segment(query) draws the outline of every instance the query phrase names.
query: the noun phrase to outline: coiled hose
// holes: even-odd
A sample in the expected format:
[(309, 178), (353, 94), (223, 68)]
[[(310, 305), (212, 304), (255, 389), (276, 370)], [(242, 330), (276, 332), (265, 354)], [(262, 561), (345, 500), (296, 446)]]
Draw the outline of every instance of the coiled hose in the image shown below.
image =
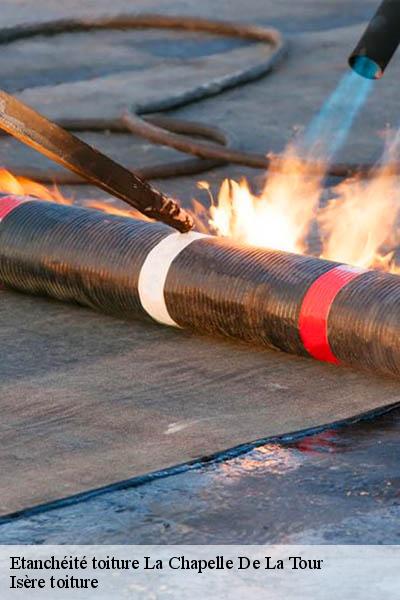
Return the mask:
[(24, 292), (77, 303), (127, 318), (151, 318), (166, 325), (187, 328), (211, 334), (218, 334), (337, 364), (341, 363), (396, 376), (400, 376), (400, 277), (383, 272), (363, 270), (316, 258), (241, 245), (230, 240), (193, 232), (179, 234), (162, 224), (109, 215), (90, 209), (14, 197), (0, 198), (0, 281), (8, 287)]
[[(272, 50), (266, 59), (239, 71), (195, 88), (186, 93), (165, 98), (160, 102), (153, 102), (141, 107), (137, 114), (127, 111), (118, 119), (72, 120), (59, 121), (60, 125), (75, 132), (94, 131), (131, 132), (153, 142), (196, 156), (196, 159), (153, 165), (139, 170), (134, 168), (135, 172), (144, 178), (163, 178), (198, 173), (225, 163), (234, 163), (258, 169), (269, 169), (271, 159), (265, 154), (243, 152), (232, 148), (233, 140), (227, 133), (218, 128), (158, 115), (147, 116), (151, 113), (166, 111), (219, 94), (228, 89), (250, 82), (266, 75), (274, 69), (285, 55), (287, 48), (280, 33), (274, 29), (189, 17), (144, 14), (140, 15), (121, 15), (113, 17), (68, 19), (51, 21), (39, 24), (18, 26), (0, 30), (0, 44), (6, 44), (40, 35), (51, 36), (67, 32), (89, 31), (93, 30), (154, 28), (193, 31), (217, 35), (230, 36), (265, 43)], [(15, 175), (22, 175), (44, 183), (75, 184), (85, 184), (83, 180), (73, 173), (61, 173), (57, 171), (34, 169), (14, 169)], [(368, 164), (355, 164), (337, 163), (329, 166), (327, 175), (342, 177), (357, 174), (368, 177), (371, 173), (372, 167)], [(400, 171), (400, 165), (394, 164), (385, 171), (391, 175)], [(208, 140), (190, 139), (186, 136), (194, 136)], [(320, 165), (315, 165), (316, 172), (320, 173)], [(310, 173), (313, 165), (309, 165)]]

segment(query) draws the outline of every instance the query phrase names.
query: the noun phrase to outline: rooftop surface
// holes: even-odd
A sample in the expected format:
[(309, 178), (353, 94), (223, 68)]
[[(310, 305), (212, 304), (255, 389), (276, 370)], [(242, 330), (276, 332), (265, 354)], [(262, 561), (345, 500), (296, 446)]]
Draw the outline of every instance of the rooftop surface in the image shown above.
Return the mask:
[[(0, 404), (13, 425), (2, 429), (6, 468), (1, 505), (3, 515), (51, 502), (35, 514), (25, 513), (0, 525), (0, 541), (10, 543), (398, 543), (400, 410), (331, 429), (331, 424), (400, 402), (400, 385), (395, 381), (237, 344), (169, 330), (150, 324), (132, 324), (77, 308), (3, 291), (0, 311), (3, 353), (0, 371), (2, 387)], [(259, 47), (230, 39), (152, 30), (143, 32), (119, 31), (62, 34), (56, 37), (39, 37), (3, 45), (0, 69), (4, 89), (19, 96), (52, 118), (118, 117), (125, 106), (140, 106), (208, 81), (211, 75), (244, 66), (259, 56)], [(375, 7), (376, 0), (277, 2), (271, 0), (221, 1), (215, 16), (215, 2), (136, 0), (135, 12), (193, 15), (278, 27), (289, 41), (289, 55), (278, 70), (266, 78), (172, 112), (178, 117), (218, 125), (230, 132), (243, 150), (280, 152), (297, 128), (307, 125), (346, 70), (346, 58)], [(398, 125), (397, 74), (400, 64), (396, 58), (357, 119), (338, 160), (369, 161), (380, 155), (385, 127)], [(132, 2), (116, 0), (110, 12), (109, 3), (37, 1), (33, 12), (31, 3), (2, 0), (3, 27), (62, 18), (132, 12)], [(82, 136), (121, 162), (139, 167), (183, 156), (126, 135), (91, 133)], [(200, 175), (153, 182), (188, 206), (193, 196), (205, 203), (208, 197), (195, 187), (198, 179), (208, 179), (215, 192), (224, 178), (246, 176), (255, 187), (262, 183), (263, 172), (230, 165)], [(10, 139), (0, 139), (0, 163), (9, 169), (52, 166), (47, 160)], [(95, 197), (120, 205), (102, 192), (86, 185), (62, 189), (78, 203)], [(101, 486), (110, 486), (104, 493), (88, 498), (85, 493)], [(84, 495), (68, 505), (56, 501), (78, 493)], [(301, 431), (309, 436), (275, 437)], [(234, 457), (226, 451), (241, 447)], [(256, 449), (245, 445), (259, 440)], [(326, 423), (328, 430), (314, 432)]]

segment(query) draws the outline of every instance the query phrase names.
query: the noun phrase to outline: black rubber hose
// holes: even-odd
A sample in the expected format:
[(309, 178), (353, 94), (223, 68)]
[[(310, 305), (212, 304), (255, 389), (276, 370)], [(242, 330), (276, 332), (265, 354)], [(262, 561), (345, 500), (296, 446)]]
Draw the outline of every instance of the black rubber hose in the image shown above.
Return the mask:
[[(221, 93), (225, 90), (248, 82), (261, 77), (271, 71), (285, 54), (286, 47), (279, 32), (273, 29), (188, 17), (144, 14), (142, 15), (120, 15), (111, 17), (66, 19), (30, 25), (23, 25), (0, 30), (0, 45), (38, 36), (50, 36), (68, 32), (114, 29), (124, 30), (131, 29), (155, 28), (191, 31), (199, 31), (210, 34), (236, 37), (264, 43), (272, 50), (265, 59), (244, 69), (197, 87), (183, 94), (167, 97), (160, 102), (143, 105), (137, 109), (140, 115), (168, 110)], [(145, 178), (163, 178), (198, 173), (227, 162), (227, 157), (214, 159), (210, 156), (203, 160), (174, 161), (170, 163), (152, 165), (139, 170), (135, 168), (136, 173)], [(166, 131), (194, 136), (199, 136), (226, 146), (231, 144), (231, 137), (220, 129), (193, 122), (185, 122), (177, 119), (158, 116), (146, 117), (146, 121)], [(120, 133), (130, 131), (122, 119), (108, 120), (60, 120), (58, 124), (72, 131), (112, 131)], [(80, 177), (71, 173), (64, 174), (54, 170), (18, 169), (15, 174), (32, 178), (43, 183), (80, 184), (84, 183)]]
[[(121, 15), (113, 17), (70, 19), (13, 27), (0, 30), (0, 45), (43, 35), (49, 36), (67, 32), (115, 29), (157, 28), (204, 32), (210, 34), (237, 37), (267, 44), (272, 50), (267, 58), (234, 74), (225, 76), (195, 88), (184, 94), (173, 95), (162, 100), (137, 107), (134, 115), (128, 111), (119, 119), (99, 121), (86, 120), (60, 121), (59, 124), (74, 131), (99, 131), (103, 130), (119, 132), (129, 131), (155, 143), (171, 147), (198, 157), (199, 159), (152, 165), (136, 172), (144, 178), (176, 177), (181, 175), (198, 173), (221, 164), (230, 162), (258, 169), (270, 168), (270, 160), (266, 154), (243, 152), (233, 148), (228, 136), (219, 129), (196, 123), (190, 123), (164, 117), (138, 117), (142, 115), (174, 109), (221, 93), (228, 89), (250, 82), (266, 75), (276, 68), (285, 55), (287, 48), (280, 33), (273, 29), (190, 17), (159, 15)], [(56, 171), (31, 169), (19, 169), (17, 173), (45, 183), (83, 184), (82, 180), (77, 176)], [(367, 178), (374, 171), (371, 164), (336, 163), (328, 166), (327, 175), (345, 177), (358, 174)], [(222, 144), (223, 148), (195, 139), (186, 139), (188, 135), (200, 136)], [(395, 163), (384, 172), (391, 175), (400, 173), (400, 165)], [(320, 165), (315, 165), (316, 172), (320, 173)], [(216, 135), (226, 140), (216, 140)], [(174, 124), (179, 123), (178, 129)]]
[[(126, 110), (120, 119), (132, 133), (146, 139), (152, 143), (170, 147), (182, 152), (188, 153), (203, 159), (211, 159), (225, 163), (232, 163), (256, 169), (272, 169), (277, 170), (281, 169), (279, 160), (272, 160), (272, 152), (267, 156), (258, 153), (244, 152), (235, 149), (226, 144), (225, 148), (212, 145), (206, 142), (193, 139), (189, 140), (181, 135), (167, 131), (168, 122), (164, 121), (164, 127), (145, 118)], [(337, 163), (327, 166), (326, 175), (337, 177), (349, 177), (357, 175), (367, 178), (376, 175), (374, 165), (358, 163)], [(308, 162), (307, 165), (308, 173), (321, 175), (321, 164)], [(385, 175), (392, 175), (400, 171), (400, 164), (394, 163), (385, 168)]]
[(303, 356), (309, 356), (334, 363), (342, 363), (396, 376), (400, 376), (400, 277), (377, 271), (364, 271), (317, 258), (240, 245), (227, 239), (193, 233), (179, 234), (164, 225), (109, 215), (88, 209), (8, 197), (0, 200), (0, 281), (6, 286), (20, 291), (78, 303), (109, 313), (129, 318), (152, 318), (163, 323), (236, 338)]

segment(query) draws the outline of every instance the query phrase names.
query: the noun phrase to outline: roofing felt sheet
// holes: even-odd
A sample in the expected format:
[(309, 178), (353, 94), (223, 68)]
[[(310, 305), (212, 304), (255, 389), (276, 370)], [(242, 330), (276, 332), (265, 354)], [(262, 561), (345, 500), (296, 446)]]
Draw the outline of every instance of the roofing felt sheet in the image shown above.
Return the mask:
[(347, 419), (400, 401), (400, 385), (398, 381), (375, 376), (222, 339), (215, 339), (148, 323), (118, 320), (87, 309), (2, 290), (0, 294), (0, 333), (2, 352), (0, 367), (2, 416), (0, 426), (1, 469), (0, 474), (0, 511), (2, 515), (204, 457), (252, 441)]

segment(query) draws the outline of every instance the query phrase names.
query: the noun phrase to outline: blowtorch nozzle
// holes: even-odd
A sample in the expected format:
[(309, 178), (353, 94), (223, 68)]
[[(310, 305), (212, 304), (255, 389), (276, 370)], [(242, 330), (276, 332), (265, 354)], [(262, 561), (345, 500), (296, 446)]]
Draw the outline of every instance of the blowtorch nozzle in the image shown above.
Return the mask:
[(379, 79), (383, 74), (386, 68), (397, 48), (400, 42), (400, 0), (383, 0), (377, 11), (368, 26), (358, 44), (349, 58), (349, 64), (351, 68), (361, 76), (368, 79)]

